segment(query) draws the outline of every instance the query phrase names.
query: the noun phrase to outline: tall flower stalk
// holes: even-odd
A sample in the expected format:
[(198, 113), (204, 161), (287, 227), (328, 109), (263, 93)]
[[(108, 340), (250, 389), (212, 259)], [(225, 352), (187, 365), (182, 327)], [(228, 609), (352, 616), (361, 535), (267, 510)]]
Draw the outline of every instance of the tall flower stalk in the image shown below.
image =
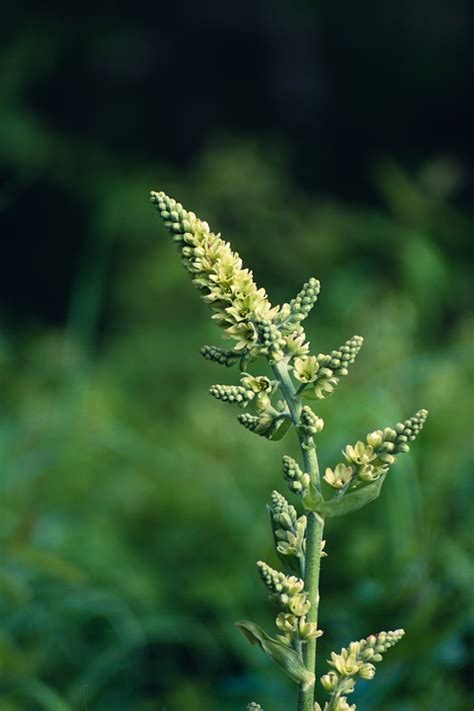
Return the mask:
[[(273, 490), (268, 508), (276, 553), (285, 570), (280, 572), (261, 560), (257, 564), (258, 572), (276, 611), (274, 636), (269, 635), (253, 622), (241, 621), (236, 624), (250, 642), (259, 646), (298, 686), (296, 711), (353, 711), (357, 707), (346, 700), (358, 678), (371, 679), (383, 654), (403, 637), (403, 630), (377, 633), (350, 645), (327, 661), (331, 669), (320, 677), (321, 688), (330, 696), (322, 708), (315, 699), (317, 640), (323, 633), (318, 625), (320, 562), (325, 555), (323, 533), (326, 518), (350, 514), (376, 499), (388, 474), (399, 454), (406, 453), (423, 426), (428, 412), (421, 410), (404, 422), (369, 433), (366, 438), (344, 448), (342, 461), (320, 473), (316, 446), (325, 422), (309, 405), (333, 394), (343, 376), (347, 375), (363, 344), (363, 338), (356, 335), (328, 354), (312, 354), (302, 324), (316, 303), (320, 288), (319, 280), (308, 279), (294, 299), (279, 306), (272, 306), (265, 290), (256, 285), (251, 271), (243, 267), (241, 258), (219, 235), (211, 232), (208, 224), (163, 192), (151, 192), (151, 200), (176, 243), (183, 262), (202, 298), (210, 307), (213, 318), (222, 329), (224, 338), (232, 342), (230, 348), (204, 346), (201, 352), (206, 359), (227, 367), (238, 366), (241, 376), (238, 384), (218, 384), (211, 387), (210, 394), (217, 399), (240, 407), (238, 421), (251, 432), (271, 440), (281, 439), (290, 428), (295, 430), (301, 453), (299, 462), (285, 454), (282, 464), (283, 479), (299, 503), (302, 514), (278, 492)], [(272, 378), (254, 372), (255, 363), (263, 358), (270, 364)], [(263, 709), (255, 702), (251, 702), (247, 710)]]

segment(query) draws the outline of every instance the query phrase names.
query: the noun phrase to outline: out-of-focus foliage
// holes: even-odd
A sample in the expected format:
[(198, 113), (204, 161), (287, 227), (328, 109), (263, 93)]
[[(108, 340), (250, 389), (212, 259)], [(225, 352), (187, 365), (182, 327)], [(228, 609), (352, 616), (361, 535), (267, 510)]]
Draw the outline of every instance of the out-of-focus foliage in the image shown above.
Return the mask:
[[(176, 176), (159, 169), (129, 172), (91, 156), (92, 171), (64, 178), (65, 191), (89, 207), (87, 234), (89, 242), (65, 330), (4, 328), (0, 353), (0, 511), (0, 704), (2, 711), (79, 709), (213, 709), (238, 711), (253, 697), (273, 711), (291, 707), (294, 692), (264, 658), (245, 643), (232, 624), (238, 619), (271, 620), (253, 563), (258, 558), (274, 561), (265, 509), (272, 487), (284, 491), (279, 460), (289, 443), (265, 443), (238, 426), (232, 412), (207, 396), (209, 385), (220, 380), (220, 369), (198, 356), (202, 343), (218, 343), (220, 336), (185, 276), (173, 246), (146, 200), (148, 188), (165, 189), (230, 239), (275, 302), (290, 299), (308, 276), (320, 277), (323, 290), (308, 329), (315, 350), (329, 351), (354, 333), (365, 336), (364, 350), (335, 395), (318, 405), (327, 426), (320, 437), (323, 468), (336, 462), (340, 448), (371, 430), (403, 420), (422, 406), (430, 410), (429, 421), (410, 454), (393, 469), (378, 501), (344, 521), (329, 522), (322, 580), (320, 667), (329, 650), (381, 629), (405, 627), (407, 636), (388, 656), (369, 689), (361, 682), (357, 698), (365, 711), (429, 711), (441, 703), (445, 709), (471, 708), (468, 690), (468, 646), (472, 636), (472, 487), (470, 480), (474, 319), (467, 305), (469, 220), (449, 205), (456, 183), (449, 163), (432, 163), (418, 176), (408, 176), (395, 165), (381, 165), (375, 180), (381, 197), (379, 209), (319, 202), (290, 183), (283, 163), (248, 143), (209, 148), (187, 172)], [(34, 146), (35, 125), (18, 127)], [(48, 174), (55, 169), (43, 153), (38, 159)]]

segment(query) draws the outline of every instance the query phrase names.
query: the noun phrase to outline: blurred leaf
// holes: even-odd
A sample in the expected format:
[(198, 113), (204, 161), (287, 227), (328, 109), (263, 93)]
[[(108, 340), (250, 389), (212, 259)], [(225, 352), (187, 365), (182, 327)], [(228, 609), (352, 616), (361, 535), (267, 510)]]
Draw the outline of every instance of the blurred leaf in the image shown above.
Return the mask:
[(271, 657), (274, 662), (283, 669), (286, 674), (296, 682), (303, 685), (304, 690), (314, 684), (315, 678), (314, 674), (308, 671), (304, 665), (301, 658), (294, 649), (270, 637), (254, 623), (246, 621), (240, 621), (235, 624), (252, 644), (258, 644), (264, 653)]

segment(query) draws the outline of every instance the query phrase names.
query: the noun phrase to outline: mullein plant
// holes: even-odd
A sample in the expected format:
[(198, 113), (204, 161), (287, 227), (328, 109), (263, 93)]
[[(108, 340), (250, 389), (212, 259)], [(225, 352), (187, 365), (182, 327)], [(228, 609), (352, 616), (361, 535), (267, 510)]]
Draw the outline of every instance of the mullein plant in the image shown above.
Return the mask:
[[(283, 479), (298, 502), (301, 513), (277, 491), (272, 492), (268, 510), (276, 552), (284, 571), (275, 569), (262, 560), (257, 563), (258, 573), (276, 610), (275, 629), (271, 636), (249, 620), (238, 622), (237, 626), (251, 643), (259, 646), (298, 686), (297, 711), (355, 711), (356, 705), (347, 701), (358, 679), (372, 679), (385, 652), (403, 637), (403, 629), (371, 635), (331, 654), (328, 671), (320, 677), (321, 690), (330, 696), (323, 706), (315, 701), (317, 640), (323, 633), (318, 624), (320, 561), (326, 555), (323, 534), (325, 519), (350, 514), (376, 499), (399, 454), (406, 453), (425, 423), (428, 411), (422, 410), (403, 422), (368, 433), (366, 438), (344, 447), (342, 460), (320, 474), (316, 444), (324, 425), (323, 419), (309, 405), (331, 395), (356, 359), (363, 343), (362, 337), (356, 335), (328, 354), (312, 354), (302, 325), (318, 299), (320, 282), (311, 277), (292, 301), (273, 307), (265, 290), (256, 285), (251, 271), (245, 268), (238, 253), (203, 221), (163, 192), (151, 192), (151, 200), (176, 243), (185, 267), (231, 347), (204, 346), (201, 351), (204, 358), (226, 367), (237, 366), (240, 373), (240, 384), (211, 386), (210, 393), (214, 398), (241, 408), (237, 420), (250, 432), (270, 440), (280, 440), (291, 427), (295, 430), (301, 453), (300, 463), (285, 454), (282, 464)], [(259, 374), (257, 363), (262, 358), (268, 362), (273, 377)], [(324, 498), (321, 487), (321, 477), (332, 493)], [(263, 709), (257, 702), (250, 702), (247, 711)]]

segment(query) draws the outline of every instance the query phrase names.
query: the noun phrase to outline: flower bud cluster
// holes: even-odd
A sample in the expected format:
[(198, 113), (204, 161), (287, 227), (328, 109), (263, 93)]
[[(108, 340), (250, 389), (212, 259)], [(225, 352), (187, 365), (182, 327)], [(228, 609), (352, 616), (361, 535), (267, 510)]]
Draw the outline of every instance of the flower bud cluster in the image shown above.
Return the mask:
[(413, 417), (406, 420), (402, 423), (397, 423), (396, 428), (397, 435), (394, 441), (395, 449), (396, 452), (408, 452), (409, 450), (408, 441), (414, 441), (422, 429), (428, 415), (428, 410), (422, 409), (416, 413)]
[(343, 488), (351, 479), (354, 483), (375, 481), (388, 472), (389, 467), (397, 461), (395, 454), (409, 451), (408, 441), (413, 441), (422, 428), (428, 414), (427, 410), (421, 410), (403, 423), (398, 423), (395, 429), (387, 427), (383, 430), (377, 430), (367, 434), (366, 443), (359, 441), (354, 445), (347, 445), (343, 453), (347, 464), (340, 463), (333, 469), (327, 467), (324, 480), (334, 488)]
[(262, 580), (270, 593), (269, 597), (270, 601), (277, 605), (284, 612), (300, 617), (305, 616), (309, 611), (311, 605), (304, 590), (304, 584), (303, 580), (294, 576), (288, 576), (283, 573), (272, 568), (262, 561), (258, 561), (257, 566)]
[(287, 501), (279, 492), (273, 490), (269, 508), (276, 545), (277, 550), (280, 555), (291, 556), (303, 560), (305, 549), (305, 536), (307, 520), (305, 515), (298, 517), (296, 509), (291, 505)]
[(399, 629), (391, 632), (382, 632), (377, 635), (372, 635), (365, 639), (355, 642), (351, 642), (348, 648), (343, 648), (339, 654), (331, 652), (331, 659), (327, 661), (333, 669), (321, 678), (321, 683), (328, 693), (339, 695), (351, 693), (354, 689), (357, 678), (372, 679), (376, 673), (374, 664), (381, 661), (385, 652), (396, 644), (404, 635), (404, 630)]
[(279, 308), (272, 308), (264, 289), (258, 289), (254, 281), (252, 272), (243, 268), (241, 257), (232, 250), (228, 242), (224, 242), (220, 236), (211, 232), (207, 223), (199, 219), (195, 214), (184, 209), (182, 205), (162, 192), (151, 192), (151, 199), (178, 246), (184, 265), (191, 275), (193, 282), (200, 290), (203, 300), (209, 304), (214, 313), (213, 317), (224, 330), (226, 337), (235, 339), (237, 351), (256, 345), (257, 332), (251, 321), (261, 319), (270, 320), (277, 315)]
[(320, 281), (313, 277), (305, 283), (295, 298), (291, 300), (289, 306), (290, 306), (291, 320), (298, 322), (304, 320), (309, 314), (316, 302), (320, 291)]
[(278, 327), (269, 319), (259, 319), (254, 321), (257, 334), (257, 341), (259, 345), (259, 352), (267, 356), (270, 363), (276, 363), (282, 360), (284, 356), (284, 349), (286, 345), (286, 340)]
[(263, 709), (259, 704), (255, 702), (252, 702), (247, 705), (247, 711), (263, 711)]
[(235, 364), (245, 354), (241, 351), (237, 352), (231, 349), (227, 349), (206, 345), (201, 348), (201, 355), (207, 360), (229, 367)]
[(306, 437), (311, 437), (320, 432), (321, 432), (324, 426), (324, 421), (313, 412), (309, 406), (305, 405), (302, 409), (300, 417), (300, 423), (298, 428), (302, 435)]
[(210, 387), (209, 393), (215, 398), (224, 402), (235, 403), (244, 406), (248, 404), (249, 400), (254, 397), (254, 393), (242, 386), (216, 384)]
[(264, 412), (258, 415), (253, 415), (246, 412), (238, 415), (238, 421), (247, 429), (252, 432), (261, 436), (269, 438), (276, 418), (268, 412)]
[(287, 455), (283, 455), (283, 475), (288, 484), (291, 491), (304, 497), (308, 490), (311, 482), (310, 474), (303, 472), (298, 464), (294, 459)]
[(354, 363), (357, 356), (363, 344), (364, 340), (361, 336), (355, 335), (344, 343), (339, 349), (332, 351), (330, 355), (319, 354), (318, 359), (321, 365), (325, 365), (332, 370), (337, 377), (348, 375), (348, 366)]

